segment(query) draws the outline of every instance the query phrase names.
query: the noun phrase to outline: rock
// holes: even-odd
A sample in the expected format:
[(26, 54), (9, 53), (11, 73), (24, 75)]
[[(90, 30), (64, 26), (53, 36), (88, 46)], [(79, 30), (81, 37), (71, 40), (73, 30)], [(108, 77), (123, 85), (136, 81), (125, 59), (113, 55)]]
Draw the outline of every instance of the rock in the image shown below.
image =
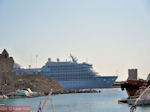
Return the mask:
[(47, 78), (43, 75), (37, 74), (39, 75), (31, 74), (29, 75), (19, 75), (17, 76), (17, 80), (15, 84), (15, 89), (29, 88), (33, 91), (43, 93), (47, 95), (51, 90), (52, 88), (54, 95), (55, 93), (64, 92), (64, 90), (59, 84), (56, 80), (56, 79)]

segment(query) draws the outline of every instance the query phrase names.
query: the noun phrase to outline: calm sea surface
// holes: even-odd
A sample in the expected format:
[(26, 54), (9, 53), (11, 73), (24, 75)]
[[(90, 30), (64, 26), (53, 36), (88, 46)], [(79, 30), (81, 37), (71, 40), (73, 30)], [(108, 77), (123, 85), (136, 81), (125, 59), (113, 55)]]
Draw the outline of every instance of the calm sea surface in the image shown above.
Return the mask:
[[(103, 89), (102, 88), (101, 93), (91, 93), (73, 94), (54, 95), (52, 95), (49, 101), (47, 103), (44, 112), (130, 112), (130, 107), (126, 104), (118, 104), (118, 100), (121, 99), (126, 98), (127, 96), (126, 92), (119, 89)], [(37, 109), (39, 104), (40, 98), (44, 99), (47, 97), (35, 97), (37, 98), (32, 98), (16, 99), (6, 100), (0, 101), (1, 104), (10, 105), (30, 105), (31, 107), (31, 112), (37, 112)], [(145, 106), (147, 107), (138, 107), (136, 110), (136, 112), (150, 112), (150, 106)]]

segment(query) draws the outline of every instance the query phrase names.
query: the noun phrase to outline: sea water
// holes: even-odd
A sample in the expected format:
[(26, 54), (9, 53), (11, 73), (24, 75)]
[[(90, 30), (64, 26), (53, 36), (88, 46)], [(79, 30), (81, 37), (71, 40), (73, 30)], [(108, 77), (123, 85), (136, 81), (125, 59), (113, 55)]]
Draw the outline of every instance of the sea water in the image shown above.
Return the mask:
[[(66, 94), (52, 95), (46, 104), (45, 109), (44, 107), (44, 112), (130, 112), (130, 106), (126, 104), (118, 104), (118, 100), (123, 99), (125, 99), (127, 96), (126, 92), (119, 89), (101, 89), (101, 92), (99, 93), (82, 93), (70, 94)], [(43, 97), (28, 98), (14, 99), (4, 100), (0, 101), (1, 104), (10, 105), (24, 105), (31, 106), (31, 112), (37, 112), (40, 100), (41, 98), (43, 103), (45, 98), (47, 98), (47, 96), (45, 96)], [(137, 107), (136, 112), (150, 112), (150, 106), (145, 106), (147, 107)]]

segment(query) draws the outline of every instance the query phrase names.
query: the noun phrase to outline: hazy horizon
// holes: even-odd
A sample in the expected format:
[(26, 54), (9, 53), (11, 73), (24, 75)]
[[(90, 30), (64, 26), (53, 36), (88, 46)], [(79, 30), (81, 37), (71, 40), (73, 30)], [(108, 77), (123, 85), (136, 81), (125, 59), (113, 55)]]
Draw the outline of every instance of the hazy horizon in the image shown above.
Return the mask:
[(73, 1), (67, 0), (22, 0), (0, 0), (0, 53), (5, 48), (14, 59), (16, 63), (17, 63), (25, 67), (32, 65), (33, 68), (36, 67), (36, 55), (37, 57), (37, 67), (42, 67), (46, 62), (49, 57), (54, 61), (58, 58), (60, 58), (60, 61), (64, 61), (69, 60), (70, 53), (79, 59), (79, 62), (87, 62), (93, 65), (94, 70), (101, 75), (118, 75), (118, 80), (126, 80), (128, 73), (128, 69), (133, 68), (138, 68), (138, 77), (146, 79), (150, 71), (150, 58), (150, 12), (150, 0), (121, 0), (77, 0)]

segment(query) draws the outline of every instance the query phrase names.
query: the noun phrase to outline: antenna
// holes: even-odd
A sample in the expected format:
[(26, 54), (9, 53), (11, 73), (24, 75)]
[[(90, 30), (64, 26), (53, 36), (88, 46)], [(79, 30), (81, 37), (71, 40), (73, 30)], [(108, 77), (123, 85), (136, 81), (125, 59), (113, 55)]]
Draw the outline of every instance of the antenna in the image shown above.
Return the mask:
[(88, 58), (86, 58), (86, 63), (88, 63)]
[(32, 53), (30, 56), (30, 65), (29, 63), (31, 69), (32, 65)]
[(37, 67), (37, 61), (38, 55), (36, 55), (36, 69)]
[(118, 77), (119, 73), (118, 70), (117, 69), (115, 73)]
[(29, 65), (29, 69), (31, 69), (31, 65)]

